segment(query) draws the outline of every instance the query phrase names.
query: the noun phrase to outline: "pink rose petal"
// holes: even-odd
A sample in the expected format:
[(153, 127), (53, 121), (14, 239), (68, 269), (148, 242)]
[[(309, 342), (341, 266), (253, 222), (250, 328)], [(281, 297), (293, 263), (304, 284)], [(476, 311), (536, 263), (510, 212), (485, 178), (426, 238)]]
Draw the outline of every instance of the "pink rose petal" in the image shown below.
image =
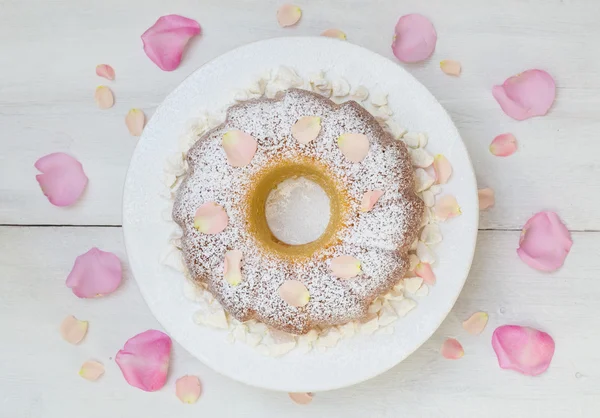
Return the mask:
[(401, 62), (412, 63), (422, 61), (430, 57), (435, 49), (437, 38), (436, 32), (431, 22), (425, 17), (419, 14), (410, 14), (401, 17), (398, 21), (395, 28), (395, 34), (392, 46), (393, 53)]
[(198, 377), (194, 376), (187, 375), (180, 378), (176, 380), (176, 395), (182, 403), (192, 404), (196, 402), (199, 398), (202, 392), (202, 388), (201, 383)]
[(468, 333), (474, 335), (478, 335), (482, 333), (485, 328), (489, 319), (489, 315), (485, 312), (475, 312), (470, 318), (463, 322), (462, 326)]
[(109, 87), (105, 86), (97, 86), (94, 97), (96, 103), (99, 108), (104, 110), (111, 108), (114, 104), (114, 95), (112, 91)]
[(383, 191), (379, 190), (373, 190), (371, 191), (367, 191), (363, 196), (360, 209), (363, 212), (370, 212), (374, 206), (380, 198), (384, 193)]
[(453, 338), (447, 338), (444, 342), (441, 348), (441, 353), (444, 358), (452, 360), (456, 360), (462, 358), (464, 355), (464, 350), (460, 342)]
[(304, 284), (299, 281), (295, 280), (285, 280), (279, 288), (278, 292), (281, 298), (287, 303), (292, 306), (297, 307), (302, 307), (309, 303), (310, 295), (308, 290)]
[(444, 155), (439, 154), (434, 157), (433, 167), (436, 174), (436, 182), (439, 184), (446, 184), (451, 176), (452, 174), (452, 167), (450, 163)]
[(496, 136), (489, 147), (491, 153), (496, 156), (504, 157), (512, 155), (517, 149), (517, 144), (516, 139), (512, 133), (507, 133)]
[(88, 360), (80, 367), (79, 375), (85, 379), (91, 381), (95, 381), (104, 374), (105, 370), (103, 365), (96, 361)]
[(141, 37), (146, 55), (160, 68), (165, 71), (173, 71), (179, 66), (185, 46), (191, 38), (200, 34), (201, 30), (200, 26), (197, 21), (178, 15), (167, 15), (159, 18), (156, 23), (143, 33)]
[(338, 278), (345, 279), (350, 279), (356, 277), (362, 273), (361, 266), (361, 262), (354, 257), (345, 255), (334, 257), (331, 261), (330, 268), (333, 276)]
[(527, 265), (538, 270), (546, 272), (552, 272), (560, 268), (563, 264), (572, 246), (572, 241), (570, 233), (556, 213), (544, 211), (536, 214), (526, 222), (522, 231), (517, 252), (519, 256)]
[(73, 267), (66, 280), (67, 287), (71, 288), (74, 294), (80, 298), (92, 298), (102, 296), (114, 292), (120, 284), (122, 279), (122, 269), (120, 260), (116, 255), (110, 252), (106, 252), (94, 247), (84, 254), (77, 257)]
[(101, 64), (96, 66), (96, 75), (107, 79), (111, 81), (115, 79), (115, 71), (110, 65), (106, 64)]
[(458, 77), (461, 73), (461, 66), (460, 62), (452, 60), (442, 60), (440, 63), (440, 67), (441, 69), (445, 74)]
[(38, 159), (34, 165), (42, 174), (36, 175), (36, 178), (44, 194), (53, 205), (58, 206), (69, 206), (75, 203), (81, 196), (88, 182), (88, 179), (83, 170), (81, 163), (77, 160), (69, 155), (64, 153), (53, 153)]
[(554, 341), (550, 335), (546, 333), (532, 328), (513, 325), (505, 325), (497, 328), (494, 332), (492, 338), (492, 346), (497, 356), (500, 368), (514, 370), (525, 375), (534, 376), (541, 374), (547, 370), (553, 357), (555, 349), (555, 345)]
[(228, 226), (228, 216), (223, 207), (214, 202), (208, 202), (201, 205), (197, 210), (194, 217), (194, 227), (201, 233), (212, 235), (222, 232)]
[(82, 341), (86, 334), (88, 329), (88, 321), (83, 321), (79, 320), (73, 316), (69, 314), (62, 322), (60, 328), (60, 332), (63, 339), (71, 344), (78, 344)]
[(347, 38), (346, 34), (342, 31), (338, 29), (328, 29), (321, 33), (321, 36), (336, 38), (342, 40), (346, 40)]
[(421, 277), (426, 284), (430, 285), (434, 285), (436, 282), (436, 277), (429, 263), (425, 263), (419, 262), (415, 268), (414, 272), (417, 276)]
[(278, 9), (277, 14), (277, 20), (280, 27), (288, 27), (296, 24), (300, 19), (302, 15), (302, 10), (298, 6), (290, 4), (284, 4)]
[(234, 167), (242, 167), (248, 165), (253, 158), (257, 150), (258, 145), (256, 139), (250, 135), (240, 130), (233, 130), (224, 134), (222, 138), (222, 145), (227, 157), (228, 163)]
[(370, 144), (367, 136), (363, 134), (351, 133), (345, 133), (337, 139), (339, 149), (348, 160), (354, 163), (359, 163), (367, 156), (370, 146)]
[(313, 394), (311, 393), (288, 393), (289, 396), (292, 401), (298, 404), (303, 405), (309, 404), (313, 399)]
[(291, 131), (293, 137), (300, 143), (305, 145), (316, 139), (321, 129), (321, 118), (317, 116), (303, 116), (292, 126)]
[(243, 258), (242, 252), (238, 250), (230, 250), (225, 253), (224, 266), (224, 278), (230, 285), (235, 286), (239, 285), (242, 282), (243, 278), (241, 271), (241, 262)]
[(481, 210), (485, 210), (491, 207), (495, 204), (495, 196), (494, 191), (490, 188), (486, 188), (482, 189), (478, 190), (479, 205), (479, 209)]
[(126, 116), (125, 121), (130, 134), (133, 136), (141, 136), (144, 128), (145, 122), (145, 115), (142, 110), (134, 108), (130, 110)]
[(172, 344), (171, 338), (163, 332), (155, 330), (148, 330), (129, 339), (125, 344), (123, 349), (116, 354), (115, 360), (122, 372), (124, 377), (129, 384), (142, 390), (149, 392), (157, 391), (163, 387), (166, 381), (169, 367), (169, 360)]
[(442, 221), (458, 216), (462, 213), (460, 207), (457, 202), (455, 197), (451, 195), (446, 195), (441, 197), (436, 201), (434, 209), (436, 217)]
[(555, 99), (556, 93), (556, 88), (554, 80), (551, 75), (542, 70), (532, 69), (508, 78), (501, 86), (494, 86), (492, 92), (494, 97), (500, 105), (503, 111), (509, 116), (517, 120), (524, 120), (536, 116), (541, 116), (547, 114)]

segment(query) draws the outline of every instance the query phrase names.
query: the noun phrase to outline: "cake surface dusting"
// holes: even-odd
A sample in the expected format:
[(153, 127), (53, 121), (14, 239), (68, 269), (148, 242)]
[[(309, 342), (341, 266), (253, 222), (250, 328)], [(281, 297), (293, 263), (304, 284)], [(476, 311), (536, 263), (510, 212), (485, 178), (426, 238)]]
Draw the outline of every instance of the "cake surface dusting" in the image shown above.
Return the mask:
[[(316, 327), (339, 325), (355, 320), (368, 319), (367, 307), (377, 297), (388, 291), (404, 276), (408, 267), (408, 251), (417, 234), (425, 205), (414, 193), (414, 176), (409, 154), (403, 143), (390, 137), (367, 111), (352, 101), (339, 105), (318, 95), (304, 90), (290, 89), (279, 98), (251, 100), (230, 107), (225, 122), (200, 138), (188, 153), (189, 171), (177, 193), (172, 217), (183, 229), (182, 246), (185, 262), (194, 281), (204, 283), (227, 311), (240, 321), (255, 319), (277, 329), (297, 334), (303, 334)], [(294, 259), (266, 250), (248, 229), (248, 194), (254, 178), (274, 161), (297, 161), (306, 159), (315, 161), (326, 166), (334, 181), (345, 189), (347, 212), (332, 244), (319, 249), (309, 257)], [(258, 142), (258, 149), (250, 164), (243, 167), (230, 167), (222, 146), (222, 135), (235, 128), (251, 134)], [(215, 235), (202, 234), (194, 228), (194, 214), (199, 206), (212, 200), (226, 209), (229, 219), (228, 228)], [(361, 163), (351, 163), (341, 154), (336, 138), (348, 132), (365, 134), (369, 138), (370, 148), (367, 157)], [(280, 298), (277, 290), (284, 280), (300, 280), (309, 289), (310, 301), (305, 307), (297, 308), (289, 305)], [(320, 116), (321, 131), (315, 140), (306, 145), (299, 144), (290, 134), (292, 125), (302, 116)], [(353, 279), (343, 280), (331, 276), (329, 261), (339, 255), (352, 256), (360, 260), (363, 274)], [(231, 249), (243, 252), (242, 272), (244, 279), (238, 286), (231, 286), (223, 278), (224, 254)], [(370, 190), (383, 190), (383, 194), (371, 212), (360, 212), (360, 205), (364, 193)]]

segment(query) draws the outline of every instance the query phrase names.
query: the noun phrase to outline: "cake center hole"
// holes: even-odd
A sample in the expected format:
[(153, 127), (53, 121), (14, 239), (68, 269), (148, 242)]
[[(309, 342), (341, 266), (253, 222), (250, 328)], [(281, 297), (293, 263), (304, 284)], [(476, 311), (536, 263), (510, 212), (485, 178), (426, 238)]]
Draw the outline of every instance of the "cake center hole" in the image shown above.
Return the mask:
[(326, 230), (330, 220), (330, 200), (327, 194), (320, 185), (302, 176), (286, 179), (277, 185), (268, 195), (265, 206), (265, 215), (268, 226), (274, 236), (280, 241), (289, 245), (301, 245), (310, 243), (319, 239)]

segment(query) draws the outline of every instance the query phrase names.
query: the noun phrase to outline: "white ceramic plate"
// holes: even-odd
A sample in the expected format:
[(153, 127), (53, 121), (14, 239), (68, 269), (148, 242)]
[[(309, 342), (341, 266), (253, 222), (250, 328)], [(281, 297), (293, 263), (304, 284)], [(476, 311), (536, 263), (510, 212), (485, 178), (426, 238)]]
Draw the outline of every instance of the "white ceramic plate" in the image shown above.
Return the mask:
[[(433, 334), (452, 308), (462, 288), (470, 268), (475, 247), (478, 223), (478, 203), (475, 177), (467, 152), (458, 132), (448, 115), (428, 90), (399, 65), (379, 55), (350, 43), (322, 37), (303, 37), (266, 40), (241, 47), (216, 58), (196, 71), (171, 93), (159, 107), (146, 127), (132, 158), (124, 189), (123, 223), (126, 247), (132, 271), (143, 295), (153, 313), (169, 334), (191, 353), (211, 368), (233, 379), (258, 387), (289, 392), (323, 391), (352, 385), (381, 374), (409, 356)], [(427, 148), (432, 154), (442, 153), (451, 161), (454, 171), (451, 181), (444, 188), (444, 193), (454, 194), (462, 208), (462, 216), (441, 225), (444, 241), (434, 249), (438, 260), (434, 266), (438, 282), (412, 312), (395, 322), (395, 332), (391, 335), (360, 335), (341, 341), (335, 348), (322, 352), (314, 350), (307, 354), (291, 353), (279, 358), (266, 357), (243, 343), (227, 343), (226, 331), (195, 325), (191, 318), (198, 306), (183, 297), (183, 275), (159, 264), (160, 255), (167, 244), (172, 225), (162, 220), (161, 213), (167, 206), (166, 200), (160, 196), (163, 163), (166, 157), (178, 150), (178, 137), (183, 133), (190, 118), (198, 115), (198, 110), (221, 110), (230, 102), (234, 90), (245, 88), (263, 72), (283, 65), (291, 67), (304, 77), (321, 70), (347, 79), (352, 86), (365, 85), (369, 90), (389, 92), (389, 105), (394, 112), (394, 119), (410, 130), (427, 132), (430, 139)]]

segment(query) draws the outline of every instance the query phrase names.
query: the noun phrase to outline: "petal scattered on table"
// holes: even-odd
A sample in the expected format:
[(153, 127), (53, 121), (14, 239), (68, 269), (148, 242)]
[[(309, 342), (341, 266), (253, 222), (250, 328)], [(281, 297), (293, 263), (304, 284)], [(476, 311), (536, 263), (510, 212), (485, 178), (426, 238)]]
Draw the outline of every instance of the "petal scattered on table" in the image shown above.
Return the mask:
[(71, 288), (74, 294), (80, 298), (93, 298), (109, 294), (115, 291), (121, 283), (122, 277), (122, 269), (120, 260), (116, 255), (110, 252), (106, 252), (94, 247), (84, 254), (77, 257), (73, 267), (66, 280), (67, 287)]
[(33, 166), (42, 173), (35, 176), (44, 194), (53, 205), (62, 207), (73, 205), (81, 196), (88, 182), (88, 179), (83, 170), (83, 166), (79, 161), (67, 154), (63, 153), (53, 153), (38, 159)]
[(541, 374), (547, 370), (553, 357), (555, 349), (555, 345), (554, 341), (550, 335), (544, 332), (529, 327), (525, 327), (514, 325), (506, 325), (497, 328), (493, 333), (492, 342), (492, 346), (497, 356), (500, 368), (514, 370), (525, 375), (534, 376)]

